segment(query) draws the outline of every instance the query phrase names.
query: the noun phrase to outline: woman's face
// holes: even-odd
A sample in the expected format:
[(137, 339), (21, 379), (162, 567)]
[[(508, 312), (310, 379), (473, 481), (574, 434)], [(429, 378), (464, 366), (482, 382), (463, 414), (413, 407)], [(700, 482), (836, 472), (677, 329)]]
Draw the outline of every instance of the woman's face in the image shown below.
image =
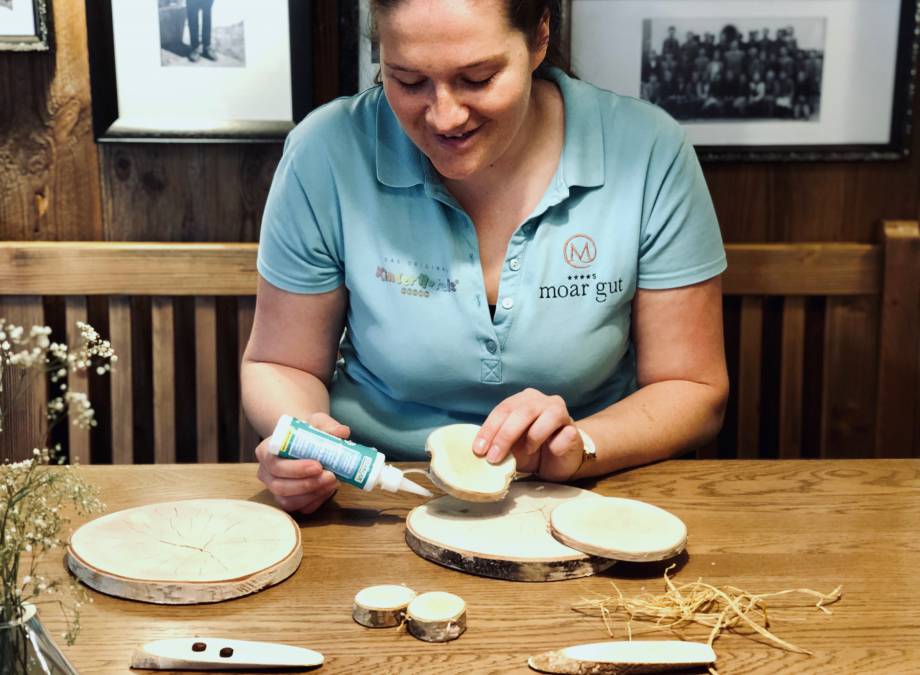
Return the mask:
[(386, 96), (403, 129), (443, 177), (454, 180), (470, 178), (499, 161), (519, 137), (530, 109), (532, 72), (543, 60), (545, 47), (531, 52), (525, 35), (510, 25), (501, 0), (405, 0), (377, 16), (383, 84)]

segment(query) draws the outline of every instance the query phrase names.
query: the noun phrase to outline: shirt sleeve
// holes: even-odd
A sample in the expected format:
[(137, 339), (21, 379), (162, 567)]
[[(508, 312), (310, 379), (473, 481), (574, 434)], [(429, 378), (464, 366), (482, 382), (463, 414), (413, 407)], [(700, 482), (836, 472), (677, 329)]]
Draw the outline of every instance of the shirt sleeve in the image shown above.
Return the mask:
[[(337, 242), (341, 239), (337, 235), (340, 229), (335, 209), (323, 208), (323, 203), (335, 202), (334, 183), (330, 177), (329, 167), (321, 152), (306, 152), (289, 138), (273, 179), (263, 214), (257, 260), (257, 268), (261, 276), (274, 286), (293, 293), (319, 293), (332, 290), (343, 284), (344, 270)], [(308, 176), (310, 180), (302, 180), (301, 176)]]
[(661, 289), (681, 287), (704, 281), (726, 270), (727, 263), (717, 218), (703, 174), (695, 153), (679, 126), (671, 119), (653, 148), (647, 176), (642, 229), (639, 245), (638, 287), (648, 289)]

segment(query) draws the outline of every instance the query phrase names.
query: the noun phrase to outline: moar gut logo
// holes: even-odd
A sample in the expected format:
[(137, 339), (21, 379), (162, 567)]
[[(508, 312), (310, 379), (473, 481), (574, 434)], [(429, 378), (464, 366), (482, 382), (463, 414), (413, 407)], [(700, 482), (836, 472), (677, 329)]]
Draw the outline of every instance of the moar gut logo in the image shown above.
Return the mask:
[(565, 300), (593, 296), (596, 303), (604, 303), (609, 297), (623, 292), (623, 281), (621, 277), (614, 280), (597, 280), (597, 273), (588, 270), (597, 260), (599, 254), (597, 244), (589, 235), (577, 234), (568, 238), (563, 245), (563, 259), (568, 266), (575, 269), (578, 273), (567, 273), (564, 282), (560, 277), (558, 282), (539, 286), (539, 300)]

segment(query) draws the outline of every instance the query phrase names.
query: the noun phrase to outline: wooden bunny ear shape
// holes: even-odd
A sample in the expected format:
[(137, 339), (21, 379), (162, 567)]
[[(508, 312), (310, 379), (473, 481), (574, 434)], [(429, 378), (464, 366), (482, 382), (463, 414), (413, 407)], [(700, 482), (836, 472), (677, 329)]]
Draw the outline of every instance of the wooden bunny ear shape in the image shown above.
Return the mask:
[(426, 449), (430, 456), (430, 479), (443, 491), (461, 500), (473, 502), (493, 502), (503, 500), (516, 470), (516, 460), (510, 453), (501, 463), (493, 464), (473, 453), (472, 445), (480, 426), (471, 424), (457, 424), (438, 428), (430, 434), (426, 442)]
[(550, 531), (556, 539), (570, 547), (592, 555), (624, 561), (655, 561), (670, 558), (678, 554), (686, 547), (687, 528), (681, 520), (669, 512), (650, 504), (637, 500), (609, 497), (603, 497), (595, 500), (571, 500), (557, 506), (550, 514)]
[(716, 661), (716, 655), (711, 646), (701, 643), (671, 640), (667, 641), (613, 641), (578, 645), (533, 656), (528, 661), (528, 665), (538, 672), (575, 675), (585, 675), (654, 673), (710, 666)]

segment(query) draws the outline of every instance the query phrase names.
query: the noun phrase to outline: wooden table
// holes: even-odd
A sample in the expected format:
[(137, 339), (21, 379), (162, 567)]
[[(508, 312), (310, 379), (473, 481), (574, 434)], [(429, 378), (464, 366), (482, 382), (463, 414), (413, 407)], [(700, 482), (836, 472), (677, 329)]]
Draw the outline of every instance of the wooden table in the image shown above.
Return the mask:
[[(416, 556), (404, 542), (404, 516), (419, 498), (379, 492), (362, 493), (345, 486), (318, 514), (302, 520), (304, 558), (298, 571), (285, 582), (251, 596), (213, 605), (159, 606), (117, 599), (92, 592), (94, 603), (84, 608), (79, 642), (63, 650), (82, 673), (125, 673), (134, 647), (148, 640), (196, 634), (284, 642), (316, 649), (327, 657), (321, 673), (436, 673), (529, 672), (525, 662), (530, 654), (578, 643), (609, 639), (600, 618), (573, 612), (571, 605), (592, 592), (610, 594), (612, 580), (627, 594), (662, 589), (663, 564), (618, 564), (600, 577), (549, 583), (517, 583), (474, 577), (435, 565)], [(605, 494), (642, 499), (668, 509), (683, 519), (689, 528), (688, 554), (679, 560), (676, 580), (703, 579), (717, 585), (732, 584), (757, 593), (804, 586), (826, 592), (843, 583), (844, 595), (829, 617), (813, 608), (775, 611), (771, 628), (782, 637), (814, 652), (813, 656), (787, 653), (743, 636), (725, 635), (715, 642), (720, 673), (920, 673), (920, 460), (798, 461), (709, 461), (675, 460), (627, 472), (584, 486)], [(142, 504), (186, 498), (220, 497), (272, 502), (256, 478), (255, 464), (233, 465), (105, 466), (81, 468), (87, 479), (100, 486), (109, 511)], [(371, 584), (405, 582), (418, 591), (444, 590), (460, 594), (468, 603), (468, 632), (448, 644), (427, 644), (394, 629), (366, 629), (351, 621), (351, 602), (356, 591)], [(62, 623), (49, 606), (42, 616), (57, 635)]]

